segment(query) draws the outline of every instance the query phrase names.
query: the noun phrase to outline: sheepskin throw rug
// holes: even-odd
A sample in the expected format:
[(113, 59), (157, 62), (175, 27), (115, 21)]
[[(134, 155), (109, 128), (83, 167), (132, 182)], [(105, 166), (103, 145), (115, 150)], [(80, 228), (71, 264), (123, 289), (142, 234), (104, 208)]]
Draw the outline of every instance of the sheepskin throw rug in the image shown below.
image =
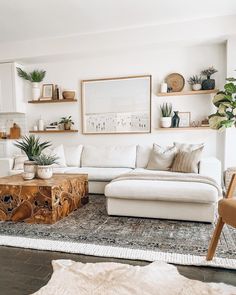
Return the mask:
[(236, 294), (236, 287), (231, 286), (220, 283), (205, 283), (198, 281), (188, 279), (179, 274), (175, 266), (162, 262), (154, 262), (146, 266), (134, 266), (117, 263), (82, 263), (69, 260), (57, 260), (52, 261), (53, 269), (53, 273), (51, 278), (47, 285), (32, 295), (92, 295), (180, 295), (231, 295)]

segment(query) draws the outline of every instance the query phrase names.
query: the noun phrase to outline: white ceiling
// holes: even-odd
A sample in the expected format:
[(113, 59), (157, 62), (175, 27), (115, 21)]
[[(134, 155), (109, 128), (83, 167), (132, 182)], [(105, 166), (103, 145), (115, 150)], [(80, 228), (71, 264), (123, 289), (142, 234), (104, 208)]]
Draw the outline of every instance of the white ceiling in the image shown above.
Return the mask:
[[(231, 15), (236, 14), (236, 0), (199, 0), (195, 1), (191, 0), (38, 0), (0, 0), (0, 42), (47, 38), (79, 34), (93, 33), (101, 31), (106, 31), (117, 30), (132, 27), (140, 27), (150, 25), (156, 25), (166, 23), (170, 23), (223, 15)], [(189, 33), (194, 35), (194, 32)]]

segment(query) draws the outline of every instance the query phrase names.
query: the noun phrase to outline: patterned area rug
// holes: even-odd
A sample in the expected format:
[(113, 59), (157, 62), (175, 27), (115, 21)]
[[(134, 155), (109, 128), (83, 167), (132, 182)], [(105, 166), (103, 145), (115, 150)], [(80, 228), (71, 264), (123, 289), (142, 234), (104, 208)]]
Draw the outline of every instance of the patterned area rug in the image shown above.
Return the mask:
[(172, 263), (195, 265), (208, 265), (236, 269), (236, 230), (225, 225), (217, 250), (216, 257), (213, 262), (207, 263), (205, 259), (209, 242), (215, 225), (205, 223), (163, 220), (153, 219), (107, 216), (104, 196), (95, 195), (90, 197), (89, 204), (72, 213), (67, 217), (53, 225), (45, 225), (5, 222), (0, 222), (0, 245), (4, 245), (46, 250), (50, 250), (108, 257), (146, 260), (148, 261), (161, 260)]

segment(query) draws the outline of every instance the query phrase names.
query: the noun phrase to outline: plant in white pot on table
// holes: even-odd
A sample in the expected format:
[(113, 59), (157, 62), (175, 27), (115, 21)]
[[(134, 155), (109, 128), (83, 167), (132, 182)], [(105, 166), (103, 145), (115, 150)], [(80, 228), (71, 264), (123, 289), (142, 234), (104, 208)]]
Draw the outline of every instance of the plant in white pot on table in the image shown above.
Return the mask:
[(193, 75), (193, 76), (189, 78), (188, 82), (191, 86), (193, 91), (197, 91), (202, 89), (202, 77), (197, 75)]
[(34, 157), (35, 162), (37, 165), (37, 177), (41, 179), (49, 179), (52, 177), (53, 173), (53, 164), (57, 164), (58, 157), (57, 157), (54, 155), (47, 155), (42, 153), (40, 156)]
[(32, 88), (32, 98), (33, 100), (37, 100), (40, 98), (41, 94), (40, 86), (40, 82), (42, 82), (46, 74), (46, 71), (42, 70), (35, 70), (29, 73), (26, 72), (20, 68), (17, 68), (17, 71), (19, 76), (27, 81), (31, 82)]
[(17, 147), (24, 153), (25, 153), (29, 160), (24, 162), (24, 173), (23, 175), (24, 179), (32, 179), (35, 177), (36, 173), (36, 164), (34, 158), (38, 156), (42, 153), (42, 151), (51, 146), (51, 143), (47, 141), (45, 142), (40, 142), (40, 138), (39, 137), (35, 137), (35, 135), (31, 135), (29, 136), (25, 136), (19, 141), (17, 141), (13, 144)]
[(161, 127), (164, 128), (169, 128), (171, 127), (172, 115), (172, 104), (164, 103), (160, 106), (161, 112), (161, 116), (162, 114), (161, 121)]

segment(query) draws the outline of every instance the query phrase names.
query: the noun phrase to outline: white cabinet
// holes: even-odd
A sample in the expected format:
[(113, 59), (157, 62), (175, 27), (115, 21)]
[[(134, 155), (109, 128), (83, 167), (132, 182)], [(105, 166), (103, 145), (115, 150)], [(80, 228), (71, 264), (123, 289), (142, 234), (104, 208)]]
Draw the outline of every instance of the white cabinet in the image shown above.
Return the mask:
[(18, 78), (16, 67), (18, 66), (14, 63), (1, 63), (0, 66), (0, 113), (25, 113), (26, 108), (26, 104), (24, 100), (24, 86), (23, 81), (19, 76)]

